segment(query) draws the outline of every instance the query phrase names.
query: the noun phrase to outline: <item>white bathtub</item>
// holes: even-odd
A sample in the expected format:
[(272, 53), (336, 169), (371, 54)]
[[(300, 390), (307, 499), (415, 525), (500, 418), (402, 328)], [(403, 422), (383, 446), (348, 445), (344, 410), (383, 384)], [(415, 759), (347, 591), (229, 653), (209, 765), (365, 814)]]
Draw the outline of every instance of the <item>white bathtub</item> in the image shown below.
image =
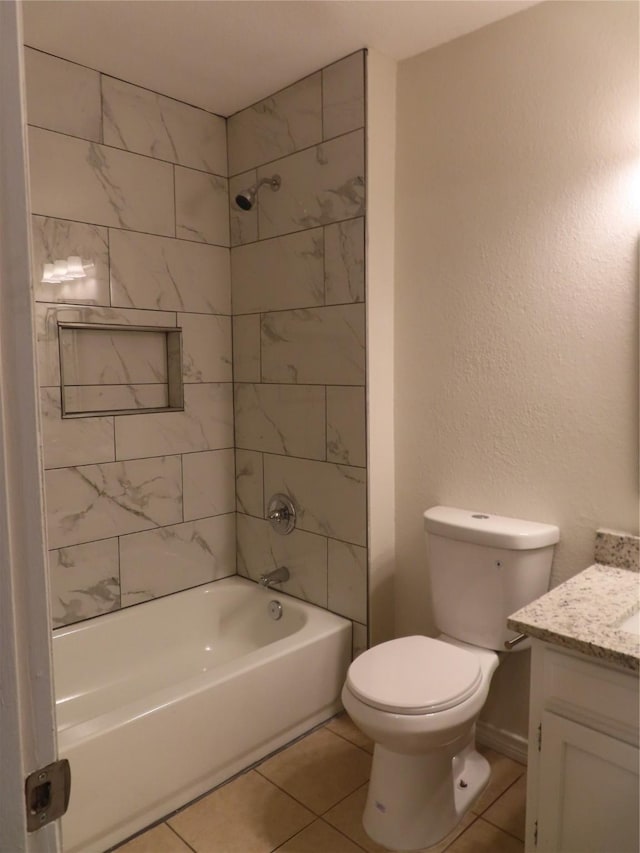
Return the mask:
[[(194, 798), (336, 713), (351, 651), (350, 621), (236, 576), (121, 611), (79, 625), (54, 631), (53, 639), (59, 754), (71, 762), (72, 785), (69, 811), (62, 821), (64, 853), (103, 851)], [(283, 617), (277, 622), (268, 615), (268, 602), (277, 598), (283, 605)]]

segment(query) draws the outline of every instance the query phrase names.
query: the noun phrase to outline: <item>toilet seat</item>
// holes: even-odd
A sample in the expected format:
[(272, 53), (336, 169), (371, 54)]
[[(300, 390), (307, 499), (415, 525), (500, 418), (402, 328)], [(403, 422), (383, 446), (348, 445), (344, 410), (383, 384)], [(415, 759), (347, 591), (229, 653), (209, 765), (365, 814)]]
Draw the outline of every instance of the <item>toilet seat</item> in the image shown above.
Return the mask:
[(472, 653), (444, 642), (423, 636), (412, 636), (389, 641), (374, 647), (361, 655), (352, 663), (347, 676), (346, 685), (353, 695), (369, 706), (385, 711), (405, 715), (429, 714), (455, 707), (475, 693), (483, 679), (479, 661)]

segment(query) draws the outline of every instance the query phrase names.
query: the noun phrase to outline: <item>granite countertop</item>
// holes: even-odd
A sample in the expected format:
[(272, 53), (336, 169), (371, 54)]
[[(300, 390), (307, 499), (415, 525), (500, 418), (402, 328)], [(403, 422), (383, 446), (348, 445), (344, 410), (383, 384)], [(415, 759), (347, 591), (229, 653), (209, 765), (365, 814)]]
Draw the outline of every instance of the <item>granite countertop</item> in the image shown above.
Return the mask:
[(640, 671), (640, 637), (617, 627), (639, 608), (640, 576), (636, 571), (596, 563), (508, 617), (508, 628), (536, 638), (604, 660), (635, 672)]

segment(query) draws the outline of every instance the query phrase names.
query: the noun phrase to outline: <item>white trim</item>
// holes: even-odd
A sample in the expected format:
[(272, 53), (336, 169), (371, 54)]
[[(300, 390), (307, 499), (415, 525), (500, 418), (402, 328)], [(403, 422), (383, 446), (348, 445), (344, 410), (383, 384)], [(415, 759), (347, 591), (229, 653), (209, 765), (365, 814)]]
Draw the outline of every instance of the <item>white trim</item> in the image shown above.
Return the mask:
[(369, 579), (369, 642), (373, 645), (394, 637), (395, 519), (394, 394), (394, 242), (396, 114), (396, 85), (397, 63), (369, 48), (366, 57), (367, 208), (366, 225), (367, 399), (367, 448)]
[(476, 726), (476, 738), (477, 742), (493, 749), (498, 752), (526, 765), (528, 756), (528, 740), (523, 736), (499, 728), (489, 723), (483, 721), (479, 721)]
[(0, 775), (0, 852), (10, 853), (55, 853), (60, 849), (58, 821), (30, 834), (26, 832), (26, 813), (24, 801), (24, 777), (57, 758), (51, 666), (51, 652), (38, 413), (30, 266), (30, 239), (26, 156), (21, 9), (16, 0), (5, 0), (0, 3), (0, 650), (0, 749), (2, 771)]

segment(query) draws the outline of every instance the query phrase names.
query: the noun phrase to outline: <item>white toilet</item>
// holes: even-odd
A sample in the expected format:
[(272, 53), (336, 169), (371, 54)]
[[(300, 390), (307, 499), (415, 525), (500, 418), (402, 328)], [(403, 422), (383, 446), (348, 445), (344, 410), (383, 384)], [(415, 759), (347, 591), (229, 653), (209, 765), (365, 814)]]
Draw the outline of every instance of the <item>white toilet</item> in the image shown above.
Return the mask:
[[(475, 723), (487, 698), (492, 675), (499, 663), (497, 651), (504, 651), (506, 641), (517, 636), (506, 628), (507, 616), (547, 591), (554, 546), (560, 535), (556, 526), (439, 506), (424, 513), (434, 614), (440, 634), (438, 640), (418, 635), (385, 642), (363, 653), (351, 664), (342, 693), (343, 705), (356, 725), (376, 743), (363, 825), (370, 838), (394, 850), (414, 850), (435, 844), (454, 828), (484, 789), (491, 775), (488, 763), (475, 749)], [(515, 648), (527, 647), (526, 641)]]

